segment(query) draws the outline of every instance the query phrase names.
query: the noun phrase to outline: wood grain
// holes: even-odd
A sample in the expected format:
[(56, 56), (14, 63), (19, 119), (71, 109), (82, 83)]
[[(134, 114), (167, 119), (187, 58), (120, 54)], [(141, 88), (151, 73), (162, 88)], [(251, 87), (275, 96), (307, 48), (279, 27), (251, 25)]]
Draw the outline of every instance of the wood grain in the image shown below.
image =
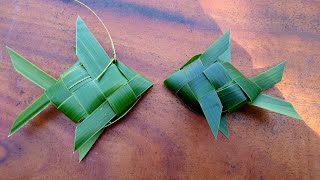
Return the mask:
[[(72, 153), (75, 124), (53, 107), (48, 108), (12, 137), (7, 138), (11, 125), (18, 114), (22, 111), (41, 94), (42, 90), (14, 71), (6, 51), (5, 45), (11, 47), (56, 78), (77, 59), (72, 49), (75, 43), (75, 20), (79, 14), (110, 54), (111, 50), (105, 32), (93, 15), (78, 4), (68, 0), (29, 0), (25, 1), (9, 0), (0, 0), (0, 175), (0, 179), (185, 179), (320, 179), (320, 123), (319, 118), (320, 58), (320, 1), (307, 1), (301, 0), (289, 1), (215, 0), (169, 0), (148, 0), (104, 0), (84, 1), (96, 11), (107, 25), (114, 39), (119, 59), (153, 81), (155, 85), (129, 114), (118, 123), (106, 130), (84, 161), (79, 164), (77, 155)], [(216, 39), (231, 27), (233, 64), (246, 75), (251, 76), (286, 59), (287, 63), (283, 81), (266, 93), (291, 101), (305, 121), (301, 121), (248, 106), (228, 117), (231, 136), (227, 139), (221, 135), (215, 140), (205, 119), (191, 112), (163, 85), (162, 81), (195, 54), (202, 52)]]

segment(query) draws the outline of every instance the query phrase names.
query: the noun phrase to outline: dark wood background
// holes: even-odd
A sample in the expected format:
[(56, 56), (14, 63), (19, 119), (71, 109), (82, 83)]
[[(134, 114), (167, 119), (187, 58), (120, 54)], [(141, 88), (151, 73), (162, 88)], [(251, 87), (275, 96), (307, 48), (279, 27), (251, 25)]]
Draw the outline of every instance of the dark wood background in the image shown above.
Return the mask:
[[(107, 178), (118, 179), (320, 179), (320, 123), (319, 119), (320, 61), (320, 1), (294, 0), (290, 1), (236, 0), (225, 1), (221, 0), (132, 0), (84, 1), (99, 14), (110, 30), (115, 42), (118, 58), (154, 82), (155, 85), (129, 114), (118, 123), (106, 130), (84, 161), (78, 164), (78, 154), (72, 154), (75, 124), (52, 106), (48, 108), (12, 137), (7, 138), (11, 125), (16, 117), (44, 91), (15, 72), (6, 51), (6, 45), (11, 47), (56, 78), (74, 62), (76, 58), (72, 48), (75, 44), (75, 21), (79, 14), (109, 53), (111, 53), (105, 32), (95, 17), (82, 6), (72, 1), (64, 0), (0, 0), (0, 169), (0, 179), (103, 179)], [(274, 113), (247, 106), (228, 117), (231, 137), (227, 139), (221, 135), (215, 140), (205, 119), (188, 110), (162, 83), (165, 78), (177, 69), (192, 56), (203, 51), (224, 32), (231, 27), (233, 64), (248, 76), (252, 76), (286, 59), (287, 63), (283, 81), (266, 93), (291, 101), (305, 121), (300, 121)]]

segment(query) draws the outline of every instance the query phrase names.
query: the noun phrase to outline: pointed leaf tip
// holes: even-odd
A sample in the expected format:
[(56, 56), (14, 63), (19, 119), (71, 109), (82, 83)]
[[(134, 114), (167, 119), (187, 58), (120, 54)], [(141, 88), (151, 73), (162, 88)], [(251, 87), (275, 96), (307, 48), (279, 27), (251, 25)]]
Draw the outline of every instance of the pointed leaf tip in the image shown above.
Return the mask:
[(79, 23), (77, 22), (82, 21), (81, 17), (79, 16), (77, 16), (77, 21), (75, 22)]
[(9, 47), (7, 47), (7, 51), (10, 57), (13, 67), (19, 72), (19, 68), (17, 64), (20, 60), (21, 62), (21, 58), (23, 58), (23, 57), (11, 48)]
[(278, 65), (284, 67), (285, 67), (286, 63), (286, 60), (284, 60)]
[(11, 51), (12, 49), (10, 47), (6, 46), (8, 53), (10, 49)]
[(81, 25), (81, 23), (84, 23), (80, 16), (77, 16), (76, 25), (76, 37), (77, 35), (77, 30), (79, 25)]
[(229, 138), (229, 132), (228, 127), (227, 118), (226, 114), (223, 114), (221, 117), (220, 121), (219, 130), (225, 137)]
[(32, 119), (37, 115), (44, 109), (49, 105), (50, 105), (50, 101), (44, 93), (42, 96), (41, 96), (35, 101), (26, 109), (18, 116), (13, 124), (8, 137), (12, 135), (20, 129)]
[(267, 70), (255, 76), (250, 78), (250, 80), (251, 80), (255, 83), (263, 90), (270, 88), (282, 80), (283, 75), (285, 66), (286, 65), (286, 61), (282, 61), (282, 62)]
[(258, 107), (271, 111), (288, 116), (294, 118), (301, 120), (302, 120), (302, 118), (297, 112), (294, 108), (292, 104), (290, 102), (280, 99), (270, 96), (264, 94), (260, 94), (254, 101), (249, 103), (250, 104), (254, 106)]
[(101, 74), (111, 61), (109, 57), (101, 45), (80, 17), (79, 16), (77, 20), (76, 31), (76, 54), (80, 61), (91, 76), (91, 77), (95, 78), (99, 76)]
[(43, 89), (46, 89), (52, 86), (56, 82), (54, 78), (48, 74), (46, 73), (38, 67), (33, 64), (28, 60), (22, 56), (12, 49), (10, 48), (8, 48), (8, 53), (12, 62), (13, 66), (18, 73), (19, 73), (37, 85)]
[(13, 129), (15, 128), (13, 126), (10, 130), (8, 137), (10, 137), (16, 132), (18, 131)]
[(12, 136), (14, 134), (10, 132), (8, 136), (7, 135), (8, 138)]
[(204, 66), (207, 67), (211, 65), (213, 63), (218, 60), (219, 56), (221, 59), (219, 60), (224, 61), (231, 62), (231, 47), (230, 34), (230, 30), (228, 30), (221, 36), (202, 54), (200, 58)]
[(230, 37), (231, 32), (231, 28), (229, 28), (224, 34), (228, 35)]
[(281, 66), (282, 72), (281, 79), (281, 81), (283, 76), (285, 65), (286, 67), (286, 61), (284, 60), (278, 65)]
[(220, 124), (220, 120), (222, 112), (222, 108), (223, 108), (219, 98), (216, 92), (214, 91), (212, 91), (203, 96), (198, 100), (204, 114), (207, 120), (212, 132), (214, 135), (215, 139), (217, 139)]

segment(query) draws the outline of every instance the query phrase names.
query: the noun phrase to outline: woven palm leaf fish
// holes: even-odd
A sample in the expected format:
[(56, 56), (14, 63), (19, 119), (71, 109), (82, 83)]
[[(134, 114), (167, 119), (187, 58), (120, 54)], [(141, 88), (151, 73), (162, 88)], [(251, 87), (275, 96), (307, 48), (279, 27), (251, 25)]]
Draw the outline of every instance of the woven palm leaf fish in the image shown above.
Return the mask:
[(42, 88), (45, 92), (39, 98), (17, 117), (11, 129), (10, 135), (14, 133), (49, 105), (52, 104), (73, 121), (78, 124), (76, 128), (74, 146), (74, 151), (80, 151), (78, 159), (82, 160), (106, 127), (120, 119), (135, 105), (140, 98), (153, 84), (148, 80), (121, 62), (115, 59), (110, 59), (105, 51), (79, 16), (76, 23), (76, 54), (79, 60), (61, 75), (59, 79), (57, 80), (47, 74), (10, 48), (7, 48), (15, 69), (24, 76)]
[(246, 77), (231, 64), (231, 51), (230, 30), (224, 34), (202, 54), (199, 54), (193, 57), (177, 71), (168, 77), (164, 82), (168, 88), (181, 98), (186, 105), (192, 110), (200, 114), (204, 114), (216, 139), (219, 130), (227, 137), (229, 137), (228, 125), (227, 123), (226, 114), (237, 110), (246, 104), (248, 104), (299, 119), (301, 118), (289, 102), (273, 97), (261, 93), (261, 91), (268, 89), (277, 83), (281, 81), (285, 65), (285, 61), (256, 76), (249, 78)]

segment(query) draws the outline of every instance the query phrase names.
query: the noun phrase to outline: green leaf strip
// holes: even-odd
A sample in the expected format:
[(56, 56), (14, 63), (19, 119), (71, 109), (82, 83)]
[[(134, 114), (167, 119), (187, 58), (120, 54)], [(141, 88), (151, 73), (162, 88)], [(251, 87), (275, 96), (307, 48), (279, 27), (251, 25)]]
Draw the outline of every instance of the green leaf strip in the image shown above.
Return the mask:
[(200, 58), (205, 67), (208, 67), (216, 61), (218, 60), (219, 56), (223, 55), (224, 58), (221, 59), (228, 62), (230, 62), (230, 60), (228, 59), (224, 59), (226, 57), (231, 57), (231, 55), (226, 55), (223, 53), (227, 51), (228, 54), (231, 54), (231, 50), (229, 47), (231, 46), (230, 35), (230, 30), (229, 30), (225, 33), (217, 40), (202, 54)]
[(95, 143), (104, 130), (106, 128), (104, 128), (100, 130), (90, 138), (84, 143), (83, 144), (79, 149), (79, 162), (85, 157)]
[(180, 70), (187, 66), (188, 65), (199, 59), (202, 54), (198, 54), (194, 56), (183, 65), (180, 69)]
[(178, 70), (167, 78), (164, 82), (165, 85), (175, 93), (178, 93), (181, 88), (186, 84), (187, 84), (189, 80), (188, 79), (184, 71), (185, 70)]
[[(56, 81), (56, 80), (52, 77), (33, 64), (15, 51), (8, 47), (7, 48), (8, 52), (14, 67), (16, 70), (18, 72), (31, 81), (43, 89), (47, 89), (57, 82)], [(50, 105), (50, 101), (47, 96), (43, 94), (18, 116), (13, 124), (11, 129), (9, 135), (10, 136), (16, 132), (21, 128), (44, 109), (48, 106)]]
[(11, 48), (7, 47), (8, 52), (14, 67), (16, 70), (18, 72), (31, 81), (40, 87), (45, 90), (46, 89), (55, 84), (56, 80), (52, 77), (37, 67), (29, 61), (13, 50)]
[(227, 116), (225, 112), (224, 115), (223, 113), (221, 117), (219, 129), (222, 134), (226, 137), (229, 138), (229, 131), (228, 129)]
[(260, 87), (253, 82), (247, 78), (243, 76), (241, 76), (233, 80), (239, 85), (239, 86), (247, 96), (249, 99), (249, 101), (253, 101), (261, 92), (261, 91)]
[(216, 62), (210, 66), (204, 71), (203, 72), (206, 76), (210, 82), (215, 88), (216, 89), (218, 89), (231, 81), (232, 81), (231, 77), (229, 76), (227, 71), (225, 69), (221, 64), (220, 62)]
[(296, 111), (290, 102), (285, 101), (280, 99), (263, 94), (261, 94), (252, 102), (248, 104), (250, 104), (254, 106), (269, 110), (274, 112), (292, 117), (297, 119), (302, 120), (302, 118)]
[(256, 84), (263, 90), (270, 88), (282, 80), (282, 78), (286, 62), (284, 60), (283, 62), (258, 75), (251, 78), (249, 79), (251, 80)]
[(107, 101), (106, 101), (102, 104), (84, 120), (76, 127), (74, 150), (75, 152), (92, 137), (102, 129), (109, 122), (115, 117), (116, 117), (116, 113), (113, 111), (111, 107)]
[(111, 60), (100, 44), (87, 27), (80, 17), (79, 16), (77, 20), (76, 37), (76, 53), (80, 61), (84, 66), (92, 78), (97, 78), (104, 70), (108, 65)]
[(222, 112), (222, 106), (219, 98), (216, 92), (216, 91), (213, 90), (200, 98), (199, 101), (201, 107), (207, 120), (212, 131), (215, 137), (216, 139), (218, 134), (220, 124), (220, 120)]
[(135, 94), (129, 84), (126, 84), (107, 98), (107, 100), (115, 113), (119, 116), (123, 113), (135, 102), (137, 98), (135, 95)]
[(224, 111), (231, 112), (232, 112), (239, 108), (239, 105), (241, 105), (246, 102), (247, 98), (240, 87), (237, 84), (233, 83), (229, 84), (231, 85), (225, 86), (225, 87), (218, 90), (217, 93), (222, 103)]
[(120, 116), (114, 120), (108, 122), (107, 125), (105, 125), (103, 129), (99, 130), (96, 134), (87, 140), (79, 149), (79, 161), (81, 161), (87, 154), (97, 140), (104, 130), (107, 127), (113, 124), (129, 113), (131, 110), (141, 98), (140, 96), (133, 105), (124, 113)]
[(48, 106), (50, 105), (50, 101), (45, 94), (43, 94), (19, 115), (16, 119), (11, 128), (9, 136), (10, 136), (16, 132), (32, 119)]

